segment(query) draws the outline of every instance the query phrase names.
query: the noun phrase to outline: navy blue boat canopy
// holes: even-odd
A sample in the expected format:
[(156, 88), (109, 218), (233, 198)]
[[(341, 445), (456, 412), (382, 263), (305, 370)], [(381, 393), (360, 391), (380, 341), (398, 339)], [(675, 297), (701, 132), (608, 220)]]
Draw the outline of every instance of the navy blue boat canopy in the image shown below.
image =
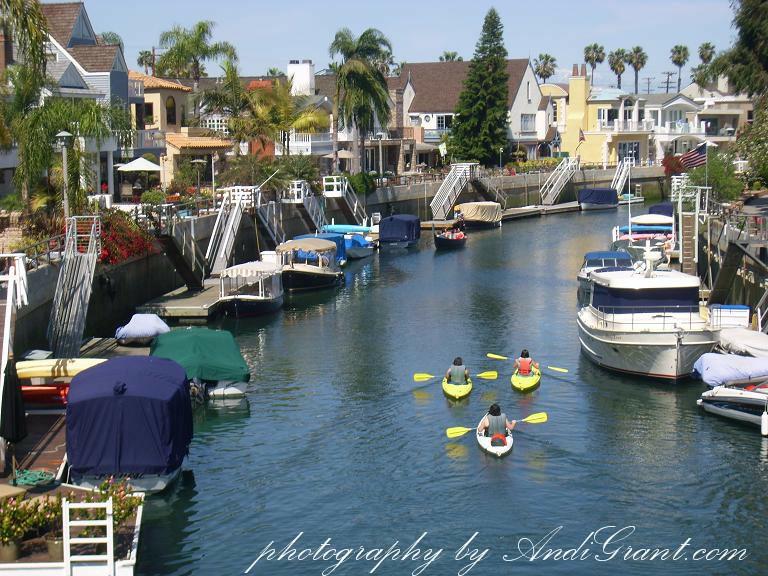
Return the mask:
[(668, 313), (677, 312), (697, 312), (699, 308), (699, 291), (697, 287), (656, 288), (652, 289), (640, 290), (625, 288), (612, 288), (595, 283), (593, 289), (592, 306), (603, 312), (613, 314), (664, 312)]
[(674, 209), (672, 202), (662, 202), (650, 206), (648, 212), (650, 214), (657, 214), (672, 217)]
[[(327, 232), (312, 234), (306, 234), (295, 236), (294, 239), (315, 238), (322, 239), (334, 242), (336, 245), (336, 260), (341, 261), (346, 260), (345, 239), (344, 234)], [(305, 259), (316, 260), (316, 254), (312, 257), (307, 253), (305, 251), (301, 250), (298, 255), (300, 259)]]
[(420, 220), (417, 216), (406, 214), (398, 214), (382, 219), (379, 223), (379, 240), (383, 242), (392, 242), (411, 241), (419, 239), (421, 234)]
[(578, 203), (600, 204), (611, 205), (618, 204), (618, 198), (617, 191), (612, 188), (586, 188), (578, 190)]
[(631, 256), (627, 252), (621, 251), (593, 251), (585, 253), (585, 260), (594, 259), (608, 259), (631, 260)]
[(71, 381), (66, 412), (67, 442), (67, 458), (74, 475), (106, 475), (167, 474), (181, 466), (183, 458), (187, 455), (193, 432), (189, 385), (184, 368), (167, 358), (130, 356), (115, 358), (81, 372)]

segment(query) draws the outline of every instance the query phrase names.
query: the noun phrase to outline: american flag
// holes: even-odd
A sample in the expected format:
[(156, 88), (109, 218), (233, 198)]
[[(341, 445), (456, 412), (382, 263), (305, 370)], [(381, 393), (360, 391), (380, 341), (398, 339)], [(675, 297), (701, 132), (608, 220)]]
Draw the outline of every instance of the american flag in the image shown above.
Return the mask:
[(687, 152), (680, 157), (680, 161), (685, 168), (689, 169), (705, 165), (707, 161), (707, 144), (704, 142), (694, 149)]
[(582, 129), (580, 129), (579, 132), (579, 142), (581, 142), (585, 141), (585, 136)]

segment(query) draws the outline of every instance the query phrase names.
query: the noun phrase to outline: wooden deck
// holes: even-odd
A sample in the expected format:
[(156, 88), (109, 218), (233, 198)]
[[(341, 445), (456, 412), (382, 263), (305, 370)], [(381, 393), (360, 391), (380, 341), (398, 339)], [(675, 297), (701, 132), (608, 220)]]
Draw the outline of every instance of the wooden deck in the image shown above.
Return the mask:
[(63, 414), (32, 414), (27, 416), (28, 436), (13, 448), (18, 462), (19, 469), (26, 469), (43, 470), (57, 474), (66, 454), (66, 431), (65, 418)]
[(206, 323), (216, 314), (219, 303), (219, 279), (207, 279), (202, 291), (190, 291), (185, 288), (180, 288), (137, 308), (136, 312), (155, 314), (167, 320), (173, 320), (183, 323)]

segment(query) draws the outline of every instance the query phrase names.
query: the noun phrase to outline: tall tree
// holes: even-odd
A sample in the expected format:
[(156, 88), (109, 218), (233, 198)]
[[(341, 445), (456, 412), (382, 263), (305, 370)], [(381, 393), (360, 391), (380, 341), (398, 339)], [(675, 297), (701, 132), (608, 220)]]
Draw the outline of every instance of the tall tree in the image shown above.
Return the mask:
[[(236, 62), (237, 58), (234, 46), (226, 41), (211, 42), (213, 28), (215, 24), (211, 21), (200, 21), (189, 29), (184, 28), (178, 25), (160, 34), (160, 46), (166, 50), (158, 60), (159, 67), (172, 70), (187, 69), (194, 82), (193, 87), (194, 92), (197, 93), (199, 88), (199, 81), (204, 72), (203, 64), (207, 61), (225, 57)], [(196, 97), (194, 114), (197, 118), (199, 114), (198, 99)]]
[(670, 52), (670, 59), (674, 65), (678, 67), (677, 91), (680, 92), (681, 88), (682, 72), (682, 67), (685, 65), (689, 58), (689, 51), (687, 46), (683, 45), (675, 45)]
[(625, 65), (627, 58), (627, 51), (623, 49), (617, 49), (609, 53), (608, 58), (609, 67), (617, 77), (617, 87), (621, 89), (621, 77), (626, 69)]
[(639, 94), (639, 72), (647, 63), (647, 55), (640, 46), (634, 46), (627, 54), (627, 58), (626, 62), (634, 69), (634, 87), (635, 85), (634, 93)]
[(270, 67), (267, 71), (267, 76), (272, 77), (276, 77), (284, 75), (280, 68), (276, 67)]
[(335, 35), (329, 49), (330, 58), (340, 57), (340, 62), (330, 65), (336, 74), (336, 88), (333, 106), (333, 170), (338, 173), (338, 130), (341, 122), (354, 123), (354, 114), (350, 102), (358, 102), (363, 98), (368, 98), (377, 114), (380, 123), (385, 126), (389, 118), (388, 92), (386, 78), (377, 64), (391, 57), (392, 51), (391, 43), (379, 29), (369, 28), (362, 32), (358, 38), (347, 28), (341, 28)]
[(280, 139), (285, 156), (290, 156), (291, 132), (313, 133), (328, 128), (329, 122), (328, 114), (310, 103), (308, 97), (292, 94), (292, 79), (276, 79), (270, 89), (258, 89), (252, 92), (252, 96), (258, 94), (260, 90), (263, 96), (261, 108), (257, 106), (253, 107), (255, 115), (267, 119), (264, 125), (271, 126), (274, 131), (275, 140)]
[(554, 75), (556, 68), (556, 59), (549, 54), (545, 53), (541, 54), (540, 53), (538, 58), (534, 60), (534, 73), (541, 78), (542, 82), (546, 82), (548, 78)]
[(604, 61), (606, 56), (605, 51), (603, 46), (596, 43), (592, 43), (584, 48), (584, 61), (590, 65), (592, 74), (591, 78), (593, 85), (595, 81), (594, 77), (596, 66)]
[(463, 61), (462, 57), (458, 55), (458, 52), (454, 51), (443, 51), (442, 55), (439, 56), (439, 61), (446, 62)]
[(151, 68), (154, 76), (154, 57), (152, 52), (148, 50), (143, 50), (139, 52), (137, 60), (138, 65), (144, 68), (145, 75), (149, 73), (149, 69)]
[(20, 56), (19, 60), (26, 63), (36, 74), (41, 86), (45, 75), (45, 71), (47, 59), (45, 45), (48, 39), (48, 24), (37, 0), (0, 0), (0, 18), (6, 31), (15, 41)]
[(508, 86), (507, 53), (503, 39), (503, 25), (497, 11), (491, 8), (485, 16), (481, 35), (478, 41), (459, 100), (454, 118), (450, 141), (453, 154), (459, 159), (476, 160), (487, 166), (494, 166), (500, 148), (507, 148), (508, 114)]
[(707, 66), (711, 62), (715, 54), (715, 46), (710, 42), (704, 42), (699, 46), (698, 50), (698, 54), (702, 64)]
[(107, 45), (118, 45), (123, 52), (124, 50), (124, 43), (122, 37), (118, 33), (111, 31), (107, 31), (100, 34), (102, 41)]

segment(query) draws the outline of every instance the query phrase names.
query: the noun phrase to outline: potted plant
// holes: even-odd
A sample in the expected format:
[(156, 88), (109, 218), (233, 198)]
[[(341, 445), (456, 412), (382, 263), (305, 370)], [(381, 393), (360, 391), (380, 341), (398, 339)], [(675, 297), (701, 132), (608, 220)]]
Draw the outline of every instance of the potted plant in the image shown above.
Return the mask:
[(39, 513), (41, 521), (46, 530), (44, 536), (50, 560), (56, 562), (63, 560), (63, 536), (62, 513), (62, 496), (60, 492), (53, 498), (45, 496), (39, 505)]
[(19, 544), (27, 530), (30, 520), (31, 507), (21, 500), (14, 498), (8, 498), (0, 504), (0, 562), (12, 562), (18, 559), (19, 553)]

